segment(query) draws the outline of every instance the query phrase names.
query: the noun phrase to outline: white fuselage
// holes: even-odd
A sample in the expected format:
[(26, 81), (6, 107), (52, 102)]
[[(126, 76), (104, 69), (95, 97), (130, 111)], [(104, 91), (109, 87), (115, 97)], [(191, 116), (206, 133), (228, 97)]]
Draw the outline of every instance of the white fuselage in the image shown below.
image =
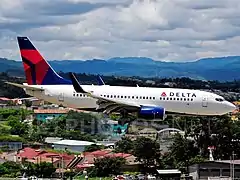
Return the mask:
[[(195, 115), (222, 115), (233, 111), (236, 107), (231, 103), (225, 100), (220, 96), (213, 93), (197, 90), (184, 89), (170, 88), (159, 88), (137, 87), (109, 86), (82, 85), (83, 88), (88, 91), (92, 91), (95, 95), (112, 100), (121, 101), (121, 102), (138, 104), (139, 105), (143, 105), (158, 106), (166, 109), (166, 111), (177, 113)], [(37, 87), (45, 90), (41, 92), (39, 91), (33, 91), (25, 89), (26, 93), (30, 95), (49, 102), (56, 104), (62, 105), (67, 107), (83, 109), (92, 109), (98, 107), (97, 103), (97, 99), (88, 96), (80, 93), (76, 93), (72, 85), (28, 85), (32, 87)]]

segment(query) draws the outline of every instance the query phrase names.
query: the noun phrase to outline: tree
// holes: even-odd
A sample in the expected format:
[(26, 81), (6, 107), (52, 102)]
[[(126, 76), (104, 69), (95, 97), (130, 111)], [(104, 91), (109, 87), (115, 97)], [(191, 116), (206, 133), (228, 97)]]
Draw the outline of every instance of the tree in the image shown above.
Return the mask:
[(21, 170), (22, 169), (20, 164), (15, 162), (7, 161), (0, 165), (0, 176), (16, 177), (16, 176), (20, 174)]
[(134, 145), (133, 154), (136, 158), (138, 161), (143, 163), (145, 169), (147, 169), (151, 166), (156, 166), (158, 165), (160, 161), (159, 160), (161, 155), (160, 152), (160, 145), (156, 142), (148, 138), (144, 137), (139, 137), (135, 140)]
[(124, 165), (126, 162), (124, 158), (118, 157), (105, 157), (103, 158), (98, 158), (94, 160), (94, 170), (97, 176), (100, 177), (106, 177), (112, 174), (115, 175), (120, 174), (122, 165)]
[(25, 123), (20, 122), (19, 117), (15, 116), (11, 116), (13, 115), (9, 116), (7, 119), (9, 127), (10, 125), (11, 127), (11, 134), (16, 135), (22, 136), (26, 134), (28, 131), (28, 125)]
[(123, 137), (120, 141), (116, 142), (115, 147), (115, 151), (117, 152), (128, 153), (132, 153), (134, 147), (134, 143), (131, 139), (127, 137)]
[(198, 148), (194, 146), (194, 141), (190, 140), (189, 141), (186, 137), (182, 137), (182, 135), (178, 134), (176, 134), (172, 145), (169, 148), (169, 152), (168, 156), (172, 158), (175, 166), (183, 171), (188, 172), (188, 167), (190, 164), (190, 159), (191, 159), (197, 156), (199, 151), (198, 152)]
[(84, 150), (86, 152), (91, 152), (103, 149), (105, 147), (102, 145), (91, 144), (93, 145), (86, 146)]
[(34, 175), (38, 177), (48, 178), (52, 176), (52, 175), (56, 170), (56, 168), (50, 163), (46, 162), (42, 162), (38, 164), (35, 164), (33, 163), (28, 162), (24, 164), (24, 170), (23, 170), (26, 174), (28, 176), (32, 176)]

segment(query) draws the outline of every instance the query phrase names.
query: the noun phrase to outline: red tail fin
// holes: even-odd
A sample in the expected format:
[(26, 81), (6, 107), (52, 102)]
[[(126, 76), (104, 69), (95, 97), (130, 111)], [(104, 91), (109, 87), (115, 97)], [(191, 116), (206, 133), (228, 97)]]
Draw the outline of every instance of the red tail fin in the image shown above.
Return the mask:
[(45, 60), (34, 46), (27, 37), (17, 37), (18, 43), (20, 50), (21, 56), (23, 63), (26, 78), (29, 85), (41, 85), (68, 84), (72, 84), (71, 81), (64, 79), (57, 74), (51, 67), (46, 60)]

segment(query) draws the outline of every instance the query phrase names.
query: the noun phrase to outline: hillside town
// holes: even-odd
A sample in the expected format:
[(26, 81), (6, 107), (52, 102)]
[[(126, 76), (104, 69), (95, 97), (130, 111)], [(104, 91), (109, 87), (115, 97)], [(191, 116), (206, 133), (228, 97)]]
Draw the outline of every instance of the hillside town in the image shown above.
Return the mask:
[[(238, 110), (225, 117), (217, 117), (213, 118), (205, 117), (201, 119), (193, 117), (183, 118), (175, 116), (169, 117), (164, 121), (154, 121), (150, 122), (138, 121), (134, 121), (129, 124), (118, 124), (117, 115), (114, 115), (107, 118), (98, 113), (87, 112), (51, 104), (35, 98), (19, 98), (11, 99), (4, 97), (0, 98), (1, 110), (0, 108), (1, 122), (0, 126), (1, 134), (1, 155), (0, 176), (5, 177), (38, 177), (71, 178), (69, 179), (92, 177), (103, 177), (131, 179), (143, 179), (147, 177), (150, 179), (155, 179), (159, 177), (189, 177), (193, 179), (197, 179), (212, 176), (231, 176), (231, 166), (232, 162), (238, 169), (238, 160), (231, 160), (231, 157), (237, 159), (240, 153), (236, 148), (240, 146), (234, 143), (230, 145), (223, 155), (222, 149), (218, 149), (224, 147), (215, 140), (224, 136), (220, 133), (229, 133), (217, 128), (212, 122), (224, 123), (226, 127), (238, 123)], [(195, 133), (204, 131), (208, 133), (199, 137), (197, 143)], [(182, 157), (176, 154), (182, 151), (190, 152)], [(231, 142), (239, 140), (234, 138), (238, 130), (233, 133)], [(201, 130), (199, 128), (200, 122), (204, 122)], [(207, 166), (208, 172), (203, 171)], [(240, 103), (236, 101), (235, 104), (239, 105)], [(239, 176), (236, 171), (235, 176)], [(201, 144), (202, 140), (206, 143)], [(37, 170), (41, 167), (41, 171)]]

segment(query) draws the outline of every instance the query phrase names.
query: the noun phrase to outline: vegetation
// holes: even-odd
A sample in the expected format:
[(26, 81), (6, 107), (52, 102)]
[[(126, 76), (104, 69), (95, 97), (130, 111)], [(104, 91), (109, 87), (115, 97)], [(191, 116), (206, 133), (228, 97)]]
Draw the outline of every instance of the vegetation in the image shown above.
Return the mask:
[(216, 147), (213, 153), (214, 159), (229, 160), (232, 155), (233, 151), (234, 151), (236, 159), (240, 158), (240, 146), (239, 142), (240, 128), (240, 121), (233, 121), (229, 116), (225, 115), (226, 116), (210, 117), (183, 117), (173, 118), (178, 121), (174, 124), (171, 120), (172, 117), (167, 118), (162, 124), (169, 124), (170, 127), (177, 127), (185, 131), (185, 135), (177, 134), (172, 138), (173, 144), (169, 147), (169, 151), (166, 153), (161, 152), (161, 141), (154, 141), (148, 138), (140, 137), (133, 141), (127, 138), (124, 138), (116, 144), (116, 151), (121, 152), (131, 153), (136, 156), (137, 160), (144, 163), (145, 167), (144, 168), (145, 170), (150, 171), (149, 167), (153, 166), (160, 168), (177, 168), (187, 173), (188, 171), (188, 166), (197, 163), (206, 161), (209, 157), (209, 152), (208, 147), (212, 146)]
[(52, 164), (47, 162), (42, 162), (38, 164), (31, 163), (27, 162), (28, 163), (25, 163), (23, 168), (22, 171), (28, 176), (33, 176), (47, 178), (51, 177), (52, 175), (56, 170), (56, 168), (54, 168)]
[[(52, 120), (49, 120), (45, 122), (39, 121), (35, 121), (34, 126), (33, 124), (32, 128), (29, 133), (28, 140), (32, 141), (43, 142), (46, 137), (61, 137), (66, 139), (83, 140), (88, 141), (95, 142), (95, 140), (101, 140), (105, 138), (105, 136), (97, 135), (96, 134), (98, 131), (98, 117), (92, 114), (88, 113), (84, 113), (80, 112), (70, 111), (66, 116), (62, 116)], [(93, 129), (91, 128), (94, 127)]]
[(21, 173), (22, 168), (20, 164), (14, 162), (8, 161), (6, 162), (5, 162), (2, 164), (0, 164), (0, 176), (3, 177), (10, 177), (14, 178), (22, 174)]
[(126, 164), (125, 163), (125, 159), (124, 158), (116, 157), (106, 157), (102, 158), (98, 158), (94, 160), (94, 165), (95, 167), (93, 169), (94, 175), (98, 177), (106, 177), (110, 175), (116, 175), (120, 174), (122, 165)]
[(93, 152), (99, 150), (104, 149), (104, 147), (105, 146), (101, 145), (91, 144), (93, 145), (86, 146), (84, 151), (87, 152)]

